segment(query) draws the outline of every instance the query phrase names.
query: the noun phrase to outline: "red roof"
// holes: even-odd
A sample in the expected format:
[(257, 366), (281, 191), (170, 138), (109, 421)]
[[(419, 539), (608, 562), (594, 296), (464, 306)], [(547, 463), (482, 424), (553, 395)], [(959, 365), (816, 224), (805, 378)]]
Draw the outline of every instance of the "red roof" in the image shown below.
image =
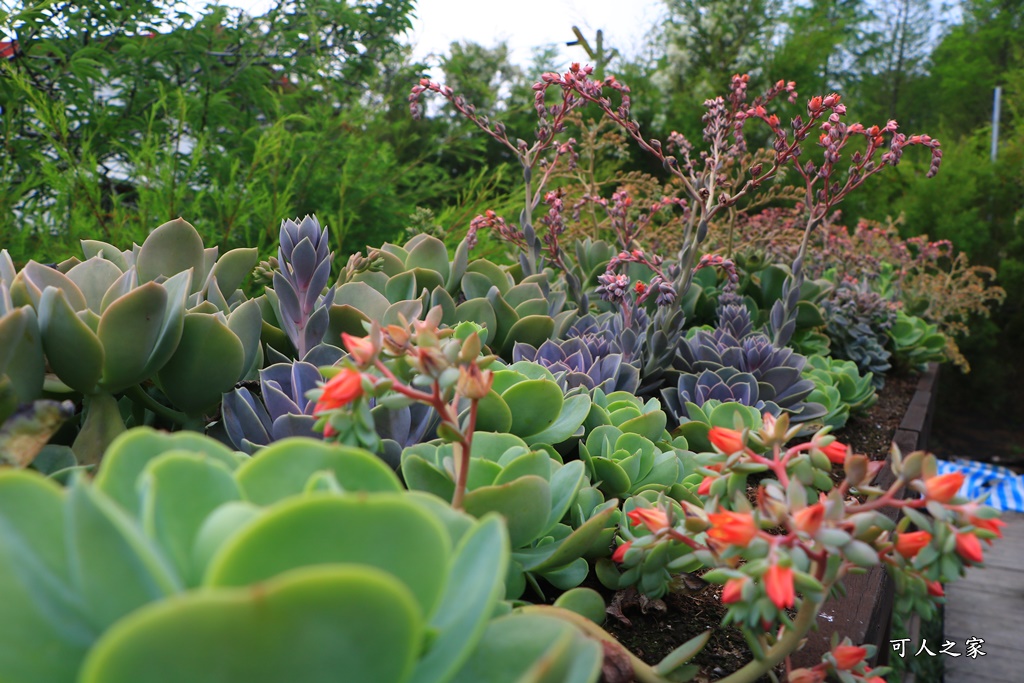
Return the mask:
[(0, 59), (5, 59), (9, 60), (14, 58), (18, 49), (18, 45), (16, 41), (0, 41)]

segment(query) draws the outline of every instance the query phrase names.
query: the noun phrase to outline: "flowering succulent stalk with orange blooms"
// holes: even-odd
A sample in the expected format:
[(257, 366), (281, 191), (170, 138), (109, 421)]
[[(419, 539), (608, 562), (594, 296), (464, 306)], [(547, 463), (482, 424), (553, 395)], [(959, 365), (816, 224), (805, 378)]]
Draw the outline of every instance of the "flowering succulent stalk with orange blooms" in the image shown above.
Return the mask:
[[(958, 578), (967, 566), (984, 562), (982, 543), (1002, 535), (996, 510), (958, 496), (961, 475), (936, 475), (935, 456), (918, 451), (904, 457), (895, 448), (891, 458), (895, 482), (883, 490), (873, 484), (882, 463), (870, 462), (822, 430), (806, 442), (787, 446), (796, 433), (784, 415), (753, 431), (715, 427), (707, 434), (720, 456), (700, 469), (706, 478), (693, 497), (681, 501), (635, 497), (626, 503), (630, 522), (620, 532), (627, 541), (613, 556), (621, 575), (655, 596), (671, 589), (672, 571), (696, 564), (712, 568), (701, 578), (723, 586), (722, 601), (728, 608), (724, 622), (739, 625), (752, 649), (755, 659), (723, 681), (754, 681), (796, 650), (830, 595), (849, 573), (882, 564), (896, 580), (898, 600), (927, 618), (942, 599), (942, 584)], [(823, 681), (834, 673), (845, 681), (877, 683), (886, 671), (867, 666), (874, 648), (834, 642), (832, 649), (814, 668), (788, 668), (790, 681)], [(844, 476), (837, 484), (831, 477), (833, 466), (841, 463)], [(883, 512), (894, 508), (904, 513), (897, 523)], [(750, 474), (761, 474), (752, 493), (747, 489)]]
[(330, 379), (319, 389), (309, 393), (317, 402), (314, 414), (319, 417), (325, 438), (375, 449), (379, 440), (366, 398), (373, 396), (381, 404), (418, 402), (431, 406), (441, 419), (438, 434), (443, 440), (456, 444), (455, 489), (452, 506), (460, 509), (466, 488), (470, 457), (479, 401), (490, 392), (493, 375), (486, 367), (494, 360), (494, 356), (481, 356), (481, 342), (475, 329), (459, 336), (454, 329), (438, 329), (443, 311), (436, 306), (424, 318), (410, 323), (399, 315), (402, 323), (382, 326), (376, 321), (372, 322), (367, 337), (356, 337), (343, 332), (341, 341), (350, 355), (342, 367), (321, 367), (321, 372)]

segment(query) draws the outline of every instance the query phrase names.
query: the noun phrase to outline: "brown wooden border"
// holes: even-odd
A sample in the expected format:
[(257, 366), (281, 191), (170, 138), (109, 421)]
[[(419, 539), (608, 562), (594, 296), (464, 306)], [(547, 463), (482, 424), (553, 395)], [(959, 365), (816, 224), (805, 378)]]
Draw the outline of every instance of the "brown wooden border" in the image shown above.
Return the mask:
[[(842, 599), (827, 601), (818, 621), (818, 630), (810, 632), (805, 646), (791, 657), (795, 667), (810, 667), (820, 662), (823, 654), (828, 651), (832, 634), (837, 632), (842, 636), (849, 636), (854, 644), (874, 644), (878, 649), (876, 665), (883, 665), (888, 661), (891, 620), (894, 598), (894, 586), (885, 568), (878, 566), (864, 574), (850, 576), (845, 580), (846, 594)], [(931, 428), (938, 382), (938, 365), (932, 362), (922, 375), (902, 421), (892, 440), (904, 454), (925, 448)], [(893, 483), (894, 476), (887, 466), (879, 474), (875, 483), (884, 489)], [(895, 519), (896, 511), (891, 515)]]

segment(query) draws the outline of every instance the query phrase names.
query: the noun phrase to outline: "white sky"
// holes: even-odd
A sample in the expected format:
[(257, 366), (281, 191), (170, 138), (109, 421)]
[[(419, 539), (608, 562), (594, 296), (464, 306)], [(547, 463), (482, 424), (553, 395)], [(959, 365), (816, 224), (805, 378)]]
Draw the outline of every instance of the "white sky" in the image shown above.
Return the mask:
[[(593, 47), (597, 29), (603, 30), (605, 49), (616, 48), (625, 55), (634, 55), (640, 51), (645, 36), (664, 12), (663, 0), (419, 0), (414, 11), (413, 30), (408, 40), (414, 45), (414, 57), (436, 65), (429, 55), (446, 53), (452, 41), (470, 40), (489, 48), (504, 39), (512, 51), (512, 61), (525, 66), (529, 64), (533, 47), (559, 46), (566, 65), (572, 61), (588, 62), (587, 56), (581, 47), (566, 47), (564, 43), (575, 40), (571, 26), (577, 25)], [(273, 4), (273, 0), (221, 0), (221, 4), (239, 7), (254, 15), (262, 14)], [(186, 0), (185, 4), (194, 8), (207, 4), (202, 0)]]

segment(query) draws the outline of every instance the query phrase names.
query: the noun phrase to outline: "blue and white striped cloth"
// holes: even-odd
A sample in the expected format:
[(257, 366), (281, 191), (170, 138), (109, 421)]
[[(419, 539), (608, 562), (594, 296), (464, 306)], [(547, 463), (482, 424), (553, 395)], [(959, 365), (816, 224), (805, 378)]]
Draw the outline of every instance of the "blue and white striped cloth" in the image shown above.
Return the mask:
[(984, 494), (989, 494), (986, 503), (991, 506), (1002, 511), (1024, 512), (1024, 475), (1019, 475), (1008, 468), (987, 463), (960, 459), (953, 461), (938, 460), (938, 474), (960, 472), (966, 476), (959, 494), (972, 500)]

